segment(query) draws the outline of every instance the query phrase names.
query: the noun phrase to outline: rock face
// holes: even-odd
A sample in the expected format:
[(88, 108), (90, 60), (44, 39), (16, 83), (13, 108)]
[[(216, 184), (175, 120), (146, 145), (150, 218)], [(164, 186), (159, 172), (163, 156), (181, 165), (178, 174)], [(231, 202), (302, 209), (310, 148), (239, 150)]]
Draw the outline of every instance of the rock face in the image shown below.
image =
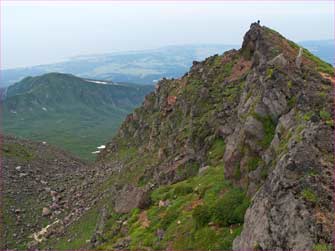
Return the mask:
[[(246, 34), (241, 49), (227, 52), (222, 56), (213, 56), (202, 62), (194, 62), (190, 72), (180, 79), (174, 80), (162, 80), (158, 85), (155, 92), (147, 96), (143, 106), (135, 110), (121, 127), (119, 133), (100, 155), (100, 162), (112, 166), (117, 163), (119, 174), (128, 173), (132, 170), (138, 172), (132, 178), (132, 184), (159, 186), (174, 183), (199, 173), (199, 169), (211, 163), (208, 157), (211, 147), (217, 138), (223, 139), (225, 143), (225, 152), (217, 158), (224, 163), (225, 175), (232, 183), (244, 189), (252, 199), (252, 203), (245, 216), (245, 224), (241, 235), (234, 241), (233, 248), (237, 250), (263, 249), (286, 250), (292, 249), (311, 250), (316, 245), (327, 245), (332, 242), (333, 203), (332, 198), (332, 147), (332, 78), (328, 73), (333, 71), (331, 66), (322, 64), (327, 70), (322, 67), (313, 55), (269, 28), (263, 27), (255, 23)], [(136, 199), (130, 203), (126, 197), (124, 202), (128, 211), (137, 204)], [(125, 158), (119, 154), (124, 151), (131, 151), (134, 155)]]
[[(287, 153), (281, 156), (269, 176), (254, 197), (252, 206), (247, 211), (245, 218), (244, 229), (241, 235), (234, 242), (234, 250), (243, 250), (256, 247), (265, 249), (269, 248), (279, 250), (309, 250), (316, 243), (332, 243), (333, 220), (332, 179), (333, 166), (331, 158), (332, 154), (332, 145), (330, 141), (326, 142), (325, 138), (332, 138), (332, 130), (328, 127), (321, 125), (310, 124), (302, 133), (303, 140), (296, 142), (296, 139), (291, 139), (288, 144)], [(321, 149), (317, 146), (321, 139), (325, 144)]]

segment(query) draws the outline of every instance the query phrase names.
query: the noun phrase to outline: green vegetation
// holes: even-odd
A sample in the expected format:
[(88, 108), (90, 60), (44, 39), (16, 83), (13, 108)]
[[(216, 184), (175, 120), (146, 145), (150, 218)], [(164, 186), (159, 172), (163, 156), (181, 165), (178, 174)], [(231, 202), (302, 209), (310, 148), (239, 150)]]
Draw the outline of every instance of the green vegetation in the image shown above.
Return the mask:
[(10, 144), (5, 143), (2, 146), (3, 157), (15, 158), (19, 159), (19, 160), (27, 162), (30, 161), (35, 158), (35, 153), (27, 148), (19, 144), (13, 143), (8, 143)]
[(310, 202), (314, 202), (314, 204), (317, 200), (317, 197), (315, 193), (315, 192), (310, 189), (307, 188), (305, 189), (301, 192), (302, 197), (306, 200)]
[(141, 103), (145, 95), (154, 88), (150, 86), (139, 86), (127, 84), (117, 85), (97, 84), (91, 83), (71, 75), (63, 74), (52, 73), (41, 76), (32, 78), (27, 78), (8, 88), (7, 97), (3, 105), (3, 118), (2, 125), (4, 134), (11, 134), (36, 141), (44, 141), (55, 145), (87, 160), (95, 160), (95, 155), (91, 153), (97, 150), (96, 147), (101, 145), (113, 137), (121, 123), (124, 119), (135, 107)]
[(236, 84), (232, 84), (228, 86), (226, 86), (225, 90), (223, 92), (223, 96), (227, 98), (227, 101), (232, 102), (234, 101), (236, 97), (240, 94), (244, 83), (242, 82), (243, 83)]
[(267, 79), (268, 78), (272, 78), (274, 71), (274, 69), (272, 68), (268, 68), (266, 72)]
[(296, 96), (293, 96), (289, 98), (287, 103), (290, 108), (294, 107), (295, 103), (296, 105), (297, 100)]
[(320, 117), (328, 126), (333, 127), (334, 125), (334, 119), (333, 119), (331, 114), (325, 110), (324, 109), (319, 112)]
[(228, 226), (234, 224), (243, 223), (245, 211), (249, 206), (249, 201), (246, 197), (245, 193), (242, 190), (233, 188), (224, 193), (222, 199), (218, 200), (214, 206), (213, 211), (213, 221), (221, 226)]
[(241, 178), (241, 172), (240, 163), (237, 163), (239, 164), (235, 167), (234, 171), (235, 169), (234, 173), (234, 177), (237, 181), (238, 180)]
[(303, 117), (302, 115), (303, 120), (308, 121), (310, 121), (311, 118), (314, 114), (314, 112), (310, 111), (308, 112), (304, 114), (303, 113)]
[(331, 118), (331, 114), (328, 112), (324, 110), (321, 110), (319, 113), (321, 119), (326, 120), (332, 119)]
[(213, 212), (212, 211), (213, 209), (208, 207), (207, 205), (200, 205), (195, 208), (192, 214), (193, 219), (195, 220), (196, 226), (198, 228), (204, 227), (206, 225), (211, 221), (212, 216)]
[[(151, 198), (152, 202), (150, 207), (146, 210), (134, 209), (129, 215), (117, 216), (127, 221), (127, 227), (128, 231), (125, 236), (119, 231), (112, 237), (110, 233), (110, 227), (115, 223), (116, 218), (109, 220), (103, 234), (103, 238), (107, 241), (99, 249), (112, 249), (114, 243), (128, 235), (131, 241), (130, 246), (131, 250), (136, 250), (149, 248), (162, 249), (169, 247), (180, 250), (193, 249), (206, 249), (210, 248), (215, 249), (227, 250), (231, 249), (232, 241), (241, 231), (245, 211), (249, 204), (249, 200), (243, 191), (233, 187), (231, 183), (225, 180), (223, 167), (219, 165), (205, 170), (203, 174), (172, 185), (162, 186), (152, 192)], [(168, 201), (166, 206), (160, 206), (160, 201)], [(160, 230), (161, 236), (157, 234)], [(107, 235), (111, 237), (107, 239)], [(221, 145), (217, 143), (214, 145)]]
[(232, 71), (233, 65), (234, 67), (234, 62), (229, 62), (225, 64), (223, 68), (223, 72), (225, 76), (230, 76)]
[(253, 112), (252, 115), (263, 124), (263, 127), (265, 134), (264, 138), (258, 143), (263, 147), (268, 147), (271, 143), (275, 133), (276, 125), (273, 120), (270, 116), (261, 116), (258, 114)]
[(329, 74), (331, 76), (335, 75), (334, 74), (334, 70), (333, 66), (325, 62), (316, 56), (314, 55), (306, 49), (303, 49), (303, 56), (304, 56), (316, 64), (316, 70), (321, 72)]
[(333, 247), (333, 245), (331, 244), (327, 244), (323, 243), (325, 244), (317, 244), (313, 247), (313, 251), (330, 251), (334, 250)]
[(297, 50), (301, 47), (294, 42), (290, 40), (287, 40), (287, 41), (291, 47)]
[(214, 142), (208, 152), (208, 157), (209, 161), (213, 164), (217, 164), (223, 157), (225, 150), (225, 143), (223, 139), (221, 138), (216, 138)]
[(262, 161), (260, 157), (258, 156), (257, 156), (250, 158), (248, 161), (248, 168), (249, 172), (252, 171), (256, 170), (260, 162)]

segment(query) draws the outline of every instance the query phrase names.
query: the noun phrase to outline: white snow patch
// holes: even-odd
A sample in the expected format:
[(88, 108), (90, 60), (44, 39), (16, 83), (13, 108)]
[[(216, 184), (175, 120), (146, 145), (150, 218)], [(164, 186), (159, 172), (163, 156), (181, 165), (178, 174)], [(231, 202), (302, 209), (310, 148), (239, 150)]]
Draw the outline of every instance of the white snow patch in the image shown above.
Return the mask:
[(43, 107), (42, 106), (42, 110), (47, 111), (47, 108)]
[(99, 151), (96, 151), (92, 152), (92, 154), (97, 154), (101, 152)]
[(100, 145), (102, 146), (98, 146), (97, 149), (105, 149), (107, 147), (104, 145)]
[(108, 82), (104, 81), (90, 80), (85, 80), (88, 82), (99, 84), (108, 84)]
[(114, 83), (110, 81), (111, 82), (105, 81), (94, 80), (84, 79), (87, 83), (88, 82), (98, 84), (111, 85), (118, 86), (122, 86), (123, 84)]
[(14, 114), (16, 114), (18, 113), (14, 110), (9, 111)]

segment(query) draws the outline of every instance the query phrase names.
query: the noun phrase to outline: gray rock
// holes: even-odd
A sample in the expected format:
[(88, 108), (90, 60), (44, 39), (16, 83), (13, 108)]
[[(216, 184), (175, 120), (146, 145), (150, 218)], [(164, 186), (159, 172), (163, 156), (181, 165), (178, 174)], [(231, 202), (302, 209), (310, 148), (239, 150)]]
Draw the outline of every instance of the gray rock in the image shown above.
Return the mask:
[(288, 62), (287, 60), (282, 53), (278, 55), (274, 58), (268, 62), (268, 64), (273, 66), (282, 67), (286, 66)]
[(42, 210), (42, 216), (47, 216), (51, 215), (51, 212), (49, 208), (44, 207)]
[(127, 185), (119, 192), (118, 193), (115, 199), (115, 212), (120, 213), (128, 213), (134, 208), (145, 208), (150, 203), (150, 199), (148, 191), (147, 191), (143, 188), (139, 188), (131, 185)]
[(264, 133), (263, 124), (258, 120), (252, 116), (248, 116), (245, 122), (244, 127), (246, 134), (256, 138), (256, 139), (261, 140), (263, 139), (265, 134)]

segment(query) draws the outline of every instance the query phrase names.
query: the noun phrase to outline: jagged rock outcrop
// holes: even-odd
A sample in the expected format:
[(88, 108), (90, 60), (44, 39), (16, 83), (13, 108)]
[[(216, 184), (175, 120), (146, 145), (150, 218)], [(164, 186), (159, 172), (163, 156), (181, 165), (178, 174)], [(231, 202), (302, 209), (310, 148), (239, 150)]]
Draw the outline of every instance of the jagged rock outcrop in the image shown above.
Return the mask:
[[(211, 161), (208, 157), (211, 146), (217, 137), (225, 141), (225, 154), (218, 159), (224, 163), (225, 176), (236, 185), (245, 189), (253, 201), (246, 214), (244, 228), (241, 235), (234, 242), (234, 249), (241, 250), (254, 248), (283, 250), (292, 249), (311, 249), (316, 245), (330, 244), (332, 240), (332, 230), (329, 223), (333, 222), (331, 192), (332, 162), (332, 84), (330, 75), (325, 73), (333, 70), (330, 65), (325, 72), (322, 65), (308, 52), (274, 31), (254, 23), (246, 34), (241, 49), (227, 52), (222, 56), (211, 57), (202, 62), (194, 62), (190, 72), (180, 79), (162, 80), (158, 85), (155, 92), (147, 96), (143, 106), (135, 110), (121, 127), (119, 133), (101, 154), (99, 159), (104, 163), (113, 163), (116, 159), (122, 163), (121, 173), (133, 170), (139, 171), (132, 181), (139, 185), (151, 183), (154, 187), (179, 181), (196, 174), (199, 168), (208, 165)], [(128, 159), (120, 159), (120, 151), (135, 151)], [(132, 199), (137, 200), (135, 194)]]

